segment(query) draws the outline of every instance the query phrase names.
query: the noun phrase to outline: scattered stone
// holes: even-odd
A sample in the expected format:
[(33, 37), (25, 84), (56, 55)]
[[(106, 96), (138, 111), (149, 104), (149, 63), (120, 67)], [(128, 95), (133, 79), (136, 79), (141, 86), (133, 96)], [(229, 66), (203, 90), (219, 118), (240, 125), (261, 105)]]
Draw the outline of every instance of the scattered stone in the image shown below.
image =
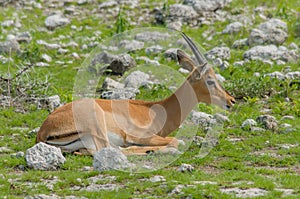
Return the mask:
[(141, 49), (144, 47), (144, 42), (139, 41), (135, 40), (124, 40), (119, 43), (119, 48), (123, 48), (127, 50), (128, 51), (133, 51)]
[(265, 44), (273, 44), (277, 45), (281, 44), (286, 40), (288, 36), (287, 31), (287, 24), (279, 19), (274, 19), (274, 18), (259, 25), (258, 29), (253, 29), (250, 34), (249, 39), (249, 43), (250, 45)]
[(120, 89), (114, 89), (110, 91), (108, 91), (102, 92), (101, 97), (103, 99), (135, 99), (136, 95), (140, 93), (140, 91), (138, 89), (134, 88), (122, 88)]
[(294, 72), (289, 72), (284, 76), (288, 79), (292, 79), (290, 80), (299, 79), (300, 79), (300, 71), (296, 71)]
[(4, 146), (5, 147), (0, 147), (0, 154), (3, 153), (9, 153), (13, 152), (13, 150), (8, 148)]
[(222, 32), (222, 34), (235, 34), (239, 32), (241, 32), (239, 31), (243, 28), (243, 24), (239, 22), (234, 22), (229, 24), (228, 24)]
[(25, 155), (26, 154), (22, 151), (20, 151), (15, 154), (16, 158), (23, 158)]
[(186, 186), (180, 184), (179, 185), (175, 185), (177, 186), (167, 195), (177, 195), (182, 193), (182, 189)]
[(217, 123), (217, 122), (213, 117), (213, 116), (204, 112), (200, 112), (192, 111), (192, 117), (191, 121), (192, 120), (194, 124), (201, 125), (203, 127), (208, 127), (213, 125)]
[(31, 148), (26, 151), (26, 156), (25, 156), (28, 167), (37, 170), (57, 170), (66, 160), (62, 154), (60, 148), (48, 145), (44, 143), (40, 142)]
[(32, 37), (30, 33), (28, 32), (20, 32), (22, 33), (18, 33), (16, 36), (16, 39), (18, 43), (30, 43), (32, 39)]
[(45, 25), (49, 30), (53, 30), (57, 28), (57, 27), (64, 26), (70, 23), (70, 20), (69, 19), (64, 17), (60, 14), (56, 14), (48, 16), (45, 20)]
[(183, 68), (179, 68), (179, 70), (178, 71), (184, 74), (189, 74), (191, 72), (188, 70)]
[(117, 58), (119, 56), (111, 54), (105, 51), (104, 51), (100, 53), (95, 55), (96, 56), (92, 59), (91, 63), (91, 66), (94, 66), (98, 64), (110, 64), (113, 60)]
[(60, 199), (62, 198), (57, 195), (53, 194), (49, 195), (43, 194), (39, 194), (37, 195), (31, 196), (27, 196), (23, 199)]
[(94, 154), (94, 160), (93, 164), (94, 170), (101, 171), (99, 172), (110, 170), (127, 170), (135, 166), (129, 162), (126, 156), (119, 150), (115, 148), (104, 148)]
[(284, 80), (285, 79), (285, 75), (283, 73), (276, 71), (274, 72), (265, 74), (264, 76), (268, 76), (272, 79), (273, 79), (276, 78), (274, 79)]
[(117, 6), (119, 4), (115, 1), (105, 1), (107, 2), (103, 2), (97, 7), (100, 9), (105, 9)]
[(257, 197), (267, 195), (268, 191), (258, 188), (250, 188), (246, 189), (236, 188), (222, 188), (219, 190), (223, 193), (236, 195), (235, 196), (240, 198)]
[(55, 49), (60, 49), (61, 47), (61, 45), (57, 44), (50, 44), (46, 42), (43, 40), (37, 40), (37, 44), (43, 45), (48, 49), (50, 50)]
[(35, 66), (40, 67), (48, 67), (51, 66), (47, 63), (43, 62), (37, 62), (35, 65)]
[(169, 10), (169, 14), (168, 19), (172, 21), (183, 21), (188, 22), (194, 19), (198, 18), (198, 14), (197, 13), (192, 6), (179, 4), (171, 4)]
[(162, 47), (159, 45), (155, 45), (153, 46), (147, 47), (145, 50), (146, 54), (149, 54), (147, 55), (151, 54), (155, 54), (159, 53), (163, 51), (163, 47)]
[(236, 49), (240, 49), (246, 46), (249, 46), (248, 38), (243, 38), (245, 39), (241, 39), (234, 41), (234, 42), (232, 46), (232, 47)]
[(227, 80), (221, 75), (217, 73), (216, 72), (216, 77), (219, 82), (223, 82)]
[(136, 66), (136, 63), (134, 59), (128, 54), (124, 54), (119, 56), (114, 59), (113, 60), (107, 68), (108, 70), (109, 68), (112, 72), (112, 74), (119, 75), (123, 75), (124, 72)]
[(255, 120), (251, 119), (247, 119), (242, 123), (241, 128), (244, 130), (248, 130), (253, 129), (251, 128), (257, 126), (257, 122)]
[(183, 25), (181, 21), (175, 21), (167, 23), (167, 28), (179, 31), (181, 31)]
[(283, 120), (295, 120), (295, 117), (293, 116), (287, 115), (285, 116), (284, 116), (280, 119)]
[(141, 57), (136, 57), (136, 60), (139, 61), (141, 61), (139, 60), (146, 62), (144, 63), (149, 64), (158, 66), (161, 64), (156, 60), (152, 60), (145, 56), (139, 56)]
[(217, 113), (212, 117), (219, 123), (226, 123), (224, 122), (229, 123), (230, 121), (230, 119), (226, 116), (222, 114), (218, 113)]
[(169, 39), (172, 36), (167, 33), (163, 33), (155, 31), (147, 31), (145, 32), (136, 34), (135, 39), (140, 41), (147, 42), (152, 42), (165, 41)]
[(154, 176), (149, 179), (149, 181), (154, 183), (157, 182), (165, 182), (166, 180), (163, 176), (157, 175)]
[(1, 25), (3, 27), (10, 27), (14, 25), (14, 23), (15, 25), (14, 20), (6, 20), (2, 22)]
[(107, 76), (103, 83), (102, 88), (107, 90), (116, 89), (121, 89), (125, 87), (125, 85), (114, 80), (108, 77)]
[(178, 168), (178, 171), (183, 172), (191, 172), (195, 169), (194, 168), (192, 165), (183, 163), (184, 164), (180, 164), (182, 165)]
[(287, 62), (296, 62), (297, 58), (297, 55), (295, 51), (284, 50), (280, 48), (278, 48), (274, 45), (268, 45), (266, 46), (255, 46), (248, 50), (243, 54), (244, 59), (255, 60), (259, 60), (263, 61), (270, 60), (281, 60)]
[(149, 78), (151, 77), (147, 74), (143, 72), (139, 71), (135, 71), (128, 75), (124, 81), (126, 89), (127, 88), (139, 88), (139, 87), (147, 85), (149, 82)]
[(205, 138), (200, 136), (195, 136), (193, 137), (193, 141), (197, 146), (201, 146), (202, 144), (205, 140)]
[(80, 189), (83, 190), (90, 192), (98, 192), (102, 190), (107, 191), (111, 191), (118, 190), (119, 188), (119, 186), (115, 184), (90, 184), (92, 185), (88, 185), (86, 188)]
[(212, 49), (204, 54), (207, 59), (210, 60), (214, 60), (218, 58), (220, 58), (222, 60), (226, 60), (230, 59), (230, 49), (227, 47), (216, 47)]
[(7, 38), (5, 42), (0, 42), (0, 53), (4, 53), (9, 54), (12, 52), (20, 52), (20, 46), (15, 37), (16, 36), (10, 35), (8, 36), (7, 37)]
[(201, 14), (206, 11), (214, 12), (215, 11), (219, 9), (221, 9), (230, 3), (231, 3), (232, 0), (184, 0), (183, 3), (184, 4), (192, 6), (197, 12), (197, 13)]
[(45, 54), (42, 54), (42, 59), (46, 61), (47, 62), (51, 62), (52, 60), (52, 59), (49, 55)]
[(295, 190), (293, 189), (280, 188), (276, 188), (273, 190), (277, 191), (282, 192), (282, 193), (281, 197), (284, 198), (285, 197), (294, 195)]
[(278, 122), (274, 116), (268, 115), (261, 115), (256, 118), (256, 121), (260, 124), (267, 130), (271, 130), (276, 131), (278, 128)]
[(217, 185), (218, 183), (217, 182), (209, 181), (195, 181), (192, 183), (197, 184), (199, 184), (204, 186), (207, 185)]
[(62, 105), (60, 101), (60, 97), (57, 95), (53, 95), (55, 96), (52, 96), (44, 98), (38, 98), (37, 101), (39, 110), (40, 109), (45, 109), (45, 108), (49, 110), (50, 112), (54, 111), (54, 110)]

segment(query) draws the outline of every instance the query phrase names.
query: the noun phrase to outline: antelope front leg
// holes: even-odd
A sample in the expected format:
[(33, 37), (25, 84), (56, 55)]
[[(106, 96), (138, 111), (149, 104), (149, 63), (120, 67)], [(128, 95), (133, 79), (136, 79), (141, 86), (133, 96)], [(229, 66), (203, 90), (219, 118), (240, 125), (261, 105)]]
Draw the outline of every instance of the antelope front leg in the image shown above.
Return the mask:
[(177, 149), (178, 145), (178, 142), (176, 138), (170, 137), (162, 137), (155, 135), (145, 138), (138, 138), (133, 136), (127, 135), (126, 140), (126, 141), (131, 144), (142, 145), (144, 146), (132, 146), (124, 148), (121, 148), (122, 152), (126, 155), (146, 155), (150, 153), (148, 152), (155, 152), (170, 153), (174, 153), (174, 151), (176, 151), (175, 153), (179, 153)]

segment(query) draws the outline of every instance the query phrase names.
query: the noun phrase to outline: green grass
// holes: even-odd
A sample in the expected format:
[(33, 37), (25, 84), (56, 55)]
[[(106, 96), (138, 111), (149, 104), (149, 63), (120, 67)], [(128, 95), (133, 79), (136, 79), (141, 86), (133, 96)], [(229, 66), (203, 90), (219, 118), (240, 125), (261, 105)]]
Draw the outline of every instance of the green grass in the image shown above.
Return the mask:
[[(27, 168), (25, 159), (16, 157), (11, 153), (24, 152), (35, 144), (35, 135), (27, 133), (33, 129), (40, 126), (48, 114), (48, 110), (40, 110), (33, 104), (22, 104), (25, 113), (18, 107), (0, 108), (0, 147), (8, 147), (13, 152), (0, 152), (0, 198), (22, 198), (39, 194), (55, 194), (63, 197), (71, 195), (90, 198), (183, 198), (192, 196), (194, 198), (233, 198), (235, 197), (221, 192), (219, 188), (230, 187), (249, 188), (253, 187), (268, 190), (268, 195), (259, 198), (281, 198), (282, 194), (277, 188), (294, 189), (294, 194), (283, 198), (299, 198), (300, 194), (300, 133), (300, 101), (299, 82), (278, 81), (267, 77), (254, 77), (255, 71), (262, 74), (285, 70), (283, 66), (274, 64), (273, 66), (256, 61), (248, 62), (242, 67), (234, 67), (232, 63), (243, 59), (242, 55), (249, 47), (242, 49), (231, 50), (230, 67), (223, 71), (216, 68), (216, 72), (221, 73), (227, 80), (224, 84), (228, 91), (238, 98), (237, 104), (231, 111), (226, 113), (230, 120), (220, 132), (219, 143), (205, 158), (197, 158), (200, 148), (193, 141), (186, 152), (175, 161), (165, 167), (152, 172), (140, 173), (129, 173), (117, 171), (99, 172), (82, 170), (86, 166), (92, 166), (94, 158), (65, 154), (66, 162), (58, 171), (37, 171)], [(44, 26), (46, 15), (42, 9), (27, 10), (17, 9), (13, 6), (0, 7), (0, 21), (12, 18), (16, 12), (22, 24), (20, 31), (29, 31), (32, 36), (32, 42), (21, 44), (22, 54), (13, 53), (4, 57), (11, 57), (13, 61), (0, 65), (0, 75), (5, 78), (9, 70), (12, 76), (16, 74), (18, 70), (28, 62), (34, 63), (42, 61), (41, 54), (47, 54), (53, 58), (49, 67), (34, 67), (33, 71), (27, 72), (30, 77), (26, 83), (36, 80), (43, 82), (48, 78), (48, 89), (34, 93), (38, 95), (59, 95), (63, 102), (72, 101), (73, 88), (78, 69), (82, 64), (85, 58), (94, 48), (82, 49), (81, 45), (89, 43), (88, 39), (95, 36), (95, 41), (104, 41), (116, 33), (133, 28), (157, 26), (144, 20), (140, 25), (128, 25), (128, 21), (135, 21), (139, 9), (133, 9), (126, 5), (122, 9), (117, 18), (108, 14), (106, 19), (99, 18), (95, 13), (87, 12), (84, 17), (74, 17), (71, 24), (57, 29), (50, 34), (37, 29)], [(268, 17), (275, 17), (287, 22), (289, 34), (285, 46), (293, 42), (300, 46), (299, 25), (299, 0), (265, 0), (261, 1), (251, 0), (235, 0), (224, 9), (233, 15), (240, 13), (246, 16), (253, 16), (251, 25), (247, 24), (240, 33), (233, 35), (215, 34), (210, 42), (201, 34), (207, 31), (220, 32), (232, 21), (215, 22), (211, 25), (205, 25), (195, 28), (184, 25), (182, 30), (208, 50), (216, 46), (225, 45), (231, 47), (235, 40), (248, 37), (252, 28), (256, 27), (264, 20), (254, 13), (254, 8), (261, 6), (267, 8), (262, 14)], [(169, 86), (178, 86), (183, 80), (184, 76), (180, 76), (175, 72), (179, 66), (174, 62), (165, 60), (162, 56), (150, 55), (151, 60), (155, 58), (161, 63), (173, 69), (174, 74), (164, 68), (151, 68), (152, 73), (162, 79), (169, 79), (160, 84), (155, 84), (149, 88), (141, 88), (137, 99), (152, 100), (160, 100), (170, 95), (173, 91)], [(288, 132), (281, 128), (277, 132), (267, 131), (250, 132), (242, 130), (240, 126), (244, 120), (249, 118), (256, 119), (260, 114), (262, 109), (271, 109), (271, 114), (277, 118), (280, 124), (287, 123), (292, 125), (292, 130)], [(105, 179), (97, 181), (97, 184), (113, 183), (119, 187), (119, 191), (99, 191), (91, 192), (70, 190), (75, 186), (86, 187), (91, 183), (88, 178), (102, 174)], [(59, 43), (57, 39), (62, 36), (66, 37), (59, 42), (66, 43), (73, 41), (78, 42), (79, 47), (65, 47), (71, 52), (66, 54), (58, 54), (56, 50), (47, 49), (42, 45), (38, 45), (36, 41), (43, 40), (49, 43)], [(196, 109), (212, 114), (221, 111), (216, 107), (199, 104)], [(196, 170), (186, 173), (181, 173), (176, 170), (183, 163), (192, 164)], [(6, 35), (14, 32), (13, 27), (5, 28), (0, 25), (1, 41), (5, 40)], [(154, 183), (147, 180), (155, 175), (162, 175), (167, 181)], [(178, 185), (185, 185), (180, 194), (170, 196), (169, 193)], [(87, 4), (79, 7), (90, 11), (98, 6), (97, 4)], [(297, 63), (287, 63), (293, 71), (299, 70), (299, 59)], [(58, 180), (51, 189), (45, 185), (54, 179)], [(279, 120), (286, 115), (295, 116), (294, 120)], [(201, 185), (196, 181), (211, 181), (217, 184), (211, 184)], [(141, 8), (154, 9), (153, 5), (141, 4)], [(205, 136), (204, 130), (200, 127), (196, 135)], [(78, 53), (81, 58), (77, 59), (71, 56), (72, 51)], [(150, 69), (138, 62), (141, 70), (146, 71)], [(166, 7), (177, 1), (164, 1)], [(284, 144), (295, 145), (287, 149), (280, 146)], [(189, 127), (183, 130), (182, 138), (188, 133)], [(240, 138), (240, 141), (232, 142), (227, 138)], [(145, 52), (136, 52), (136, 56), (145, 56)], [(116, 180), (107, 180), (106, 176), (115, 176)], [(72, 30), (71, 25), (83, 28), (79, 30)], [(163, 158), (158, 155), (147, 159)], [(102, 31), (101, 35), (96, 35), (95, 31)], [(62, 65), (54, 63), (62, 60)], [(0, 94), (5, 94), (1, 89)]]

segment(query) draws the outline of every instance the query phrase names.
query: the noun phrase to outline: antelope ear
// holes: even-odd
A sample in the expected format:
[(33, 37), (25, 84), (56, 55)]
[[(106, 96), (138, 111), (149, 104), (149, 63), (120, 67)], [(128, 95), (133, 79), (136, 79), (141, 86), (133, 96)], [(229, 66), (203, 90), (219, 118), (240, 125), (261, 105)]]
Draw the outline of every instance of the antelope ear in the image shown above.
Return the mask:
[(195, 64), (193, 60), (185, 53), (184, 52), (184, 51), (178, 49), (177, 51), (177, 55), (178, 61), (182, 68), (183, 67), (185, 69), (186, 69), (191, 72), (195, 68)]

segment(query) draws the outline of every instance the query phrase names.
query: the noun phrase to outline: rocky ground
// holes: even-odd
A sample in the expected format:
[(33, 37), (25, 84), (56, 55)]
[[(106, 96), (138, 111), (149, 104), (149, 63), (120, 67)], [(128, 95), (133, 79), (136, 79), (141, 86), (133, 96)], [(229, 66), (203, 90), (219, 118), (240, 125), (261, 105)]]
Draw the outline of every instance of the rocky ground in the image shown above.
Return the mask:
[[(216, 0), (152, 1), (122, 1), (70, 0), (30, 1), (0, 0), (0, 59), (0, 169), (0, 196), (4, 198), (131, 198), (246, 198), (250, 197), (265, 198), (298, 198), (300, 193), (299, 181), (300, 163), (299, 129), (300, 103), (299, 81), (300, 77), (299, 61), (300, 57), (300, 10), (296, 5), (300, 3), (298, 0), (273, 2), (269, 1)], [(63, 154), (56, 148), (34, 143), (37, 130), (49, 112), (79, 96), (98, 97), (109, 99), (133, 99), (156, 100), (166, 97), (176, 89), (188, 71), (178, 66), (176, 58), (176, 48), (188, 49), (183, 40), (170, 29), (183, 31), (205, 48), (204, 55), (214, 67), (218, 79), (237, 100), (237, 104), (229, 113), (212, 106), (201, 104), (190, 114), (190, 125), (197, 126), (198, 130), (192, 137), (178, 136), (187, 143), (180, 150), (177, 160), (158, 169), (155, 164), (158, 158), (149, 156), (141, 160), (144, 173), (136, 173), (135, 166), (124, 156), (114, 149), (101, 151), (93, 158)], [(141, 29), (125, 34), (115, 43), (107, 43), (112, 36), (121, 32), (149, 26), (169, 29)], [(81, 75), (89, 78), (88, 84), (84, 86), (80, 85)], [(198, 153), (205, 145), (210, 150), (200, 158)], [(131, 169), (129, 173), (112, 169)], [(222, 129), (215, 133), (214, 129), (221, 125)], [(143, 65), (151, 65), (151, 69), (140, 67)], [(172, 70), (164, 71), (167, 64)]]

